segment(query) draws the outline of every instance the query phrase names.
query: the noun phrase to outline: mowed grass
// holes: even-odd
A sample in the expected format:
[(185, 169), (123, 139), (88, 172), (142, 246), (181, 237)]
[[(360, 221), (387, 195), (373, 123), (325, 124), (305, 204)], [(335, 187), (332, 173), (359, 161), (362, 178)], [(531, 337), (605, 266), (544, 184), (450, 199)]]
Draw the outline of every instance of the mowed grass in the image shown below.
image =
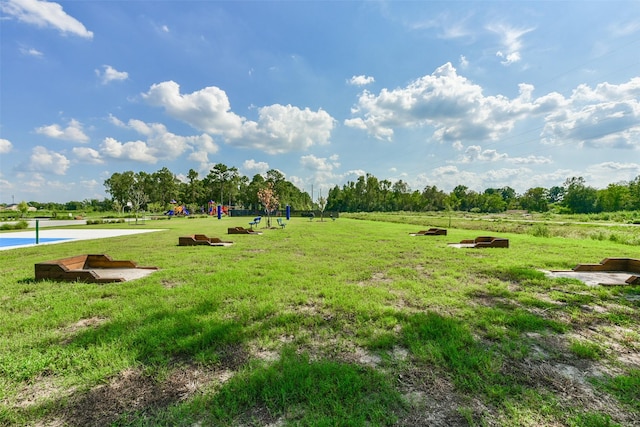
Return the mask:
[[(141, 225), (101, 225), (82, 228), (164, 228), (161, 232), (1, 251), (0, 265), (0, 425), (186, 425), (379, 426), (394, 425), (576, 425), (637, 425), (640, 421), (640, 357), (640, 287), (589, 287), (576, 280), (547, 278), (539, 269), (569, 269), (577, 264), (597, 262), (606, 257), (640, 257), (639, 248), (609, 240), (550, 237), (450, 228), (447, 236), (408, 236), (424, 227), (409, 224), (341, 218), (336, 221), (292, 217), (285, 229), (261, 229), (263, 235), (227, 235), (227, 227), (247, 226), (248, 218), (175, 218), (170, 221), (148, 221)], [(156, 273), (135, 281), (102, 285), (34, 280), (34, 263), (88, 253), (101, 253), (161, 269)], [(497, 235), (510, 238), (510, 249), (458, 250), (445, 244), (480, 235)], [(235, 242), (231, 247), (178, 247), (178, 237), (198, 233)]]

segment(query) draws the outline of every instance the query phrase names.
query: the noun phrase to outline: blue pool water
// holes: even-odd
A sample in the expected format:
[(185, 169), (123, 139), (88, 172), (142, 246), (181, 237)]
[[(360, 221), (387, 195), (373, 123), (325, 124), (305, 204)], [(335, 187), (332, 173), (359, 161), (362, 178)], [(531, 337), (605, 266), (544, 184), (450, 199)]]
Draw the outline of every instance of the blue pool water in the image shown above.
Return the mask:
[[(7, 247), (25, 245), (35, 244), (36, 242), (35, 237), (23, 238), (6, 238), (0, 236), (0, 247)], [(39, 238), (39, 243), (57, 242), (61, 241), (74, 240), (70, 238)]]

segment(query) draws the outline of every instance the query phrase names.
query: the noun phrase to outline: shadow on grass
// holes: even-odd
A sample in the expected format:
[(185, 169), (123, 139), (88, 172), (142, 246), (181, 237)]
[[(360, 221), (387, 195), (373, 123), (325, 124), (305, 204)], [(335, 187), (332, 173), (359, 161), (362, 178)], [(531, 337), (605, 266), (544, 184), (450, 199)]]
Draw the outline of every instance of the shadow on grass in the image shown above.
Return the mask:
[(81, 370), (85, 365), (93, 371), (86, 371), (86, 377), (100, 376), (100, 370), (112, 371), (114, 365), (110, 365), (109, 357), (133, 361), (127, 369), (108, 379), (108, 383), (96, 386), (89, 390), (79, 390), (54, 401), (46, 400), (39, 405), (31, 405), (18, 409), (19, 414), (15, 414), (14, 420), (48, 413), (47, 418), (52, 417), (68, 426), (99, 426), (112, 424), (126, 413), (154, 414), (192, 394), (199, 381), (210, 382), (213, 372), (234, 371), (244, 366), (250, 358), (245, 348), (247, 337), (241, 324), (232, 320), (215, 320), (216, 304), (203, 302), (196, 306), (186, 309), (160, 309), (142, 318), (104, 323), (61, 340), (58, 345), (53, 345), (38, 366), (23, 374), (33, 378), (55, 375), (57, 371), (72, 370)]

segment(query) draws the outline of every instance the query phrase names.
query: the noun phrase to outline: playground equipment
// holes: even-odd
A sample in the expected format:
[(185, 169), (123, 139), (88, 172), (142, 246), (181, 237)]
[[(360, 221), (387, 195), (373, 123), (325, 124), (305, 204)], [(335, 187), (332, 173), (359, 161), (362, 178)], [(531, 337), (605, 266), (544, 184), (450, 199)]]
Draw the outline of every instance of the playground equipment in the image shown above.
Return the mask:
[(458, 243), (449, 243), (448, 245), (453, 247), (462, 248), (509, 248), (509, 241), (508, 239), (489, 236), (481, 236), (474, 239), (463, 240)]
[(417, 233), (410, 233), (411, 236), (418, 236), (437, 235), (447, 235), (447, 231), (446, 229), (436, 228), (429, 228), (431, 229), (418, 231)]
[(48, 280), (95, 283), (123, 282), (143, 277), (152, 273), (159, 269), (156, 267), (140, 267), (135, 262), (127, 260), (114, 260), (109, 256), (105, 254), (88, 254), (43, 262), (35, 264), (35, 276), (36, 280)]
[[(209, 215), (218, 215), (218, 205), (213, 201), (209, 201), (208, 203), (208, 207), (207, 212)], [(222, 205), (221, 207), (220, 205), (220, 213), (228, 216), (229, 214), (229, 208), (226, 206)]]
[(178, 246), (193, 246), (197, 245), (218, 246), (229, 246), (234, 243), (230, 241), (223, 241), (216, 237), (208, 237), (202, 234), (195, 234), (195, 235), (179, 237)]
[(640, 285), (640, 260), (628, 258), (606, 258), (597, 264), (579, 264), (571, 270), (556, 270), (545, 273), (552, 277), (559, 277), (574, 278), (582, 281), (588, 285), (616, 286), (627, 285)]
[(166, 215), (172, 216), (175, 215), (181, 215), (188, 216), (190, 213), (188, 209), (183, 205), (180, 205), (176, 206), (172, 209), (166, 212)]

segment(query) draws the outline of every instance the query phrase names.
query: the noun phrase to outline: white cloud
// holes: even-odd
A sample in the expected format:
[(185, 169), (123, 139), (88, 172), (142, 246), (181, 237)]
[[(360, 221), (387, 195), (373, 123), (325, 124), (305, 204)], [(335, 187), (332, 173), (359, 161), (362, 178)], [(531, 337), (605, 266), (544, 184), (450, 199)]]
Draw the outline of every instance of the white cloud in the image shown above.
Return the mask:
[(109, 153), (103, 153), (109, 157), (124, 158), (131, 155), (130, 159), (153, 163), (160, 159), (171, 159), (176, 158), (183, 154), (186, 150), (190, 149), (199, 154), (189, 157), (201, 161), (198, 157), (203, 155), (216, 153), (219, 148), (211, 136), (204, 134), (192, 136), (180, 136), (168, 131), (165, 125), (158, 123), (148, 123), (135, 119), (131, 119), (126, 123), (111, 114), (108, 120), (118, 127), (132, 130), (145, 137), (145, 141), (136, 141), (129, 145), (129, 149), (122, 151), (118, 150), (116, 145), (111, 141), (102, 145), (102, 150), (107, 149)]
[(475, 162), (491, 162), (504, 161), (510, 163), (521, 165), (528, 164), (545, 164), (552, 163), (551, 159), (546, 157), (530, 155), (526, 157), (511, 157), (505, 153), (499, 153), (495, 150), (491, 149), (487, 149), (483, 150), (481, 146), (476, 145), (472, 145), (466, 148), (466, 149), (457, 162), (463, 164)]
[(482, 150), (481, 146), (472, 145), (467, 148), (461, 160), (462, 163), (469, 163), (477, 161), (493, 162), (506, 159), (508, 155), (503, 153), (501, 154), (496, 151), (491, 149), (487, 150)]
[(341, 165), (334, 160), (338, 159), (334, 159), (320, 158), (313, 155), (306, 155), (301, 157), (300, 162), (305, 169), (318, 172), (318, 171), (329, 172), (335, 168)]
[(108, 121), (112, 124), (118, 127), (125, 128), (128, 126), (122, 121), (116, 117), (111, 114), (109, 114), (109, 116)]
[(179, 84), (172, 81), (168, 81), (152, 85), (148, 92), (141, 95), (150, 105), (162, 107), (171, 116), (187, 123), (197, 129), (213, 134), (221, 134), (231, 138), (241, 136), (241, 131), (244, 119), (231, 111), (230, 103), (225, 92), (217, 87), (208, 87), (190, 94), (181, 95)]
[(87, 30), (83, 24), (74, 18), (65, 13), (61, 5), (57, 3), (53, 2), (34, 0), (9, 0), (0, 3), (0, 8), (5, 14), (25, 23), (35, 25), (42, 28), (48, 27), (56, 29), (64, 34), (71, 34), (90, 39), (93, 37), (93, 33)]
[(378, 139), (393, 140), (394, 128), (431, 126), (435, 128), (433, 135), (437, 140), (453, 142), (463, 140), (494, 140), (512, 129), (517, 119), (522, 118), (535, 108), (527, 99), (530, 95), (530, 86), (520, 85), (520, 97), (511, 100), (503, 96), (484, 96), (481, 87), (458, 75), (451, 63), (447, 63), (431, 73), (412, 82), (406, 87), (392, 90), (384, 89), (377, 95), (364, 91), (352, 112), (361, 116), (345, 120), (345, 125), (365, 130)]
[(39, 58), (44, 56), (44, 54), (40, 51), (34, 48), (20, 47), (20, 52), (24, 55), (28, 56), (37, 57)]
[(258, 149), (270, 154), (276, 154), (305, 149), (317, 144), (327, 144), (335, 121), (329, 114), (322, 110), (314, 112), (307, 108), (303, 109), (289, 105), (276, 104), (258, 108), (259, 118), (257, 122), (248, 120), (232, 112), (226, 93), (217, 87), (208, 87), (192, 93), (183, 95), (177, 83), (170, 81), (153, 85), (147, 93), (141, 95), (152, 105), (162, 107), (173, 117), (183, 121), (195, 128), (211, 134), (222, 136), (228, 144), (238, 147)]
[(587, 184), (598, 188), (604, 188), (610, 184), (613, 183), (625, 181), (631, 181), (640, 175), (640, 163), (604, 162), (588, 166), (582, 174), (587, 181)]
[(640, 77), (635, 77), (626, 83), (614, 85), (605, 82), (598, 85), (594, 88), (584, 85), (578, 86), (573, 92), (570, 98), (565, 99), (556, 94), (557, 102), (563, 107), (548, 111), (545, 119), (545, 124), (542, 134), (542, 142), (549, 144), (563, 144), (572, 143), (580, 146), (640, 149), (640, 103), (638, 99), (640, 95)]
[(186, 143), (195, 149), (208, 154), (213, 154), (218, 153), (219, 147), (214, 141), (212, 137), (207, 134), (202, 134), (197, 136), (193, 136), (185, 137)]
[(464, 69), (468, 68), (469, 64), (469, 62), (465, 56), (464, 55), (460, 55), (459, 62), (461, 68)]
[(27, 170), (34, 172), (39, 172), (60, 175), (64, 175), (70, 166), (70, 161), (62, 154), (47, 150), (44, 146), (35, 146), (32, 150), (27, 167)]
[(487, 29), (497, 34), (501, 39), (504, 48), (500, 50), (495, 54), (498, 56), (505, 59), (502, 63), (504, 65), (508, 65), (521, 61), (521, 56), (520, 51), (522, 48), (522, 37), (526, 34), (534, 30), (534, 28), (515, 28), (505, 24), (497, 23), (487, 25)]
[(158, 159), (153, 155), (152, 151), (144, 141), (133, 141), (122, 143), (110, 137), (106, 137), (100, 147), (101, 155), (114, 159), (131, 160), (152, 164), (156, 163)]
[(254, 174), (262, 174), (266, 173), (269, 169), (269, 164), (265, 162), (257, 162), (252, 159), (243, 162), (242, 169), (246, 171), (250, 171)]
[(195, 150), (186, 158), (190, 161), (196, 162), (199, 165), (197, 169), (200, 173), (202, 173), (206, 175), (209, 171), (214, 165), (209, 160), (207, 151), (201, 151)]
[(349, 85), (360, 86), (364, 86), (372, 83), (375, 81), (374, 77), (370, 76), (361, 75), (357, 76), (353, 75), (348, 81)]
[(52, 138), (72, 141), (77, 142), (89, 142), (89, 137), (84, 133), (82, 124), (73, 118), (65, 129), (56, 124), (36, 128), (35, 132)]
[(103, 65), (103, 71), (96, 69), (95, 72), (102, 82), (105, 85), (113, 81), (120, 81), (128, 79), (128, 73), (126, 72), (117, 71), (116, 69), (109, 65)]
[(240, 147), (258, 149), (270, 154), (280, 154), (295, 151), (303, 151), (315, 145), (323, 145), (328, 144), (334, 124), (334, 120), (329, 114), (322, 110), (315, 112), (307, 108), (303, 109), (289, 105), (274, 105), (263, 107), (258, 110), (259, 118), (258, 122), (246, 121), (243, 126), (241, 136), (227, 139), (230, 144)]
[(515, 164), (547, 164), (552, 163), (551, 159), (547, 157), (530, 155), (526, 157), (510, 157), (506, 159), (506, 161)]
[(13, 147), (12, 143), (8, 140), (6, 139), (0, 138), (0, 154), (5, 154), (10, 153)]
[(104, 160), (101, 158), (100, 153), (96, 150), (91, 148), (85, 147), (74, 147), (72, 150), (73, 153), (77, 158), (80, 162), (90, 164), (103, 164)]

